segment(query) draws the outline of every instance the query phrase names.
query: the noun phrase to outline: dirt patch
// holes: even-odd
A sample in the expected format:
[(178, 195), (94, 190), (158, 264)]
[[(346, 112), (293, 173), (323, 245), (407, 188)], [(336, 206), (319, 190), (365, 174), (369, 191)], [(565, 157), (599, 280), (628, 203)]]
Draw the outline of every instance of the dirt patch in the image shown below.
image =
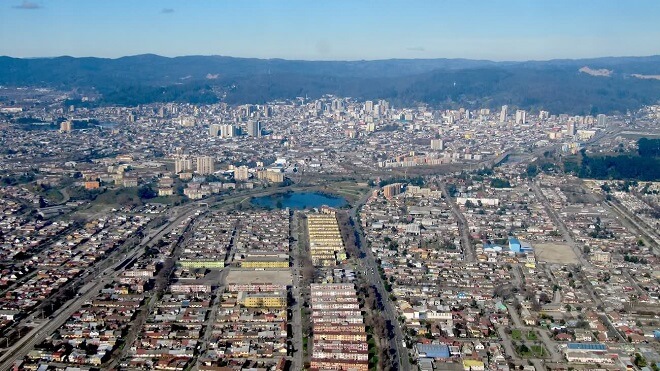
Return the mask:
[(534, 244), (534, 249), (537, 260), (541, 262), (565, 264), (577, 264), (579, 261), (572, 248), (568, 244), (546, 243), (541, 244)]

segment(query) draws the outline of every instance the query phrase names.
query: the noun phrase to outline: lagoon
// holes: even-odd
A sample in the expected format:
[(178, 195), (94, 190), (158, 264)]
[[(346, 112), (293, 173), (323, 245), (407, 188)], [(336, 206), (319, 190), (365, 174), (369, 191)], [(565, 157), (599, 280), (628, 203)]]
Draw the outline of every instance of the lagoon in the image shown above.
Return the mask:
[(347, 201), (343, 198), (320, 193), (318, 192), (290, 192), (255, 198), (251, 200), (252, 204), (261, 207), (273, 209), (278, 208), (304, 209), (311, 208), (317, 208), (325, 205), (336, 208), (347, 205)]

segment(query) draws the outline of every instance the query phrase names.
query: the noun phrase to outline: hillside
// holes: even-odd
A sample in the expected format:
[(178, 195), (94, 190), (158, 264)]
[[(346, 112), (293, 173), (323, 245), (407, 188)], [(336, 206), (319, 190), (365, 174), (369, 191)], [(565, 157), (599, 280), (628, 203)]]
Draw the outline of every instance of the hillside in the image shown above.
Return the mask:
[[(147, 103), (167, 98), (198, 103), (213, 102), (210, 91), (223, 92), (228, 103), (261, 103), (276, 99), (285, 99), (306, 95), (313, 98), (328, 94), (368, 99), (388, 99), (398, 105), (424, 103), (440, 107), (497, 107), (504, 104), (532, 110), (545, 109), (555, 113), (562, 112), (577, 114), (621, 112), (658, 101), (660, 97), (660, 80), (638, 77), (660, 75), (660, 56), (517, 62), (499, 62), (459, 59), (433, 59), (357, 61), (295, 61), (276, 59), (257, 59), (214, 56), (190, 56), (170, 58), (153, 55), (140, 55), (115, 59), (66, 57), (27, 59), (0, 57), (0, 86), (46, 86), (61, 89), (94, 89), (104, 96), (103, 104), (126, 104)], [(612, 71), (607, 74), (584, 73), (597, 70)]]

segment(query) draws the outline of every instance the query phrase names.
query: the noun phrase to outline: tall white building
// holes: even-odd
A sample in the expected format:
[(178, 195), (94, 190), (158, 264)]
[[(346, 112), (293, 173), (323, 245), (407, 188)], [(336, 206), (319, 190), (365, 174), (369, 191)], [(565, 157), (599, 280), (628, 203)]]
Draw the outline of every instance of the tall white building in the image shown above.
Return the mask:
[(378, 104), (380, 109), (380, 112), (381, 114), (385, 114), (389, 109), (389, 102), (388, 102), (384, 100), (379, 100)]
[(247, 124), (247, 131), (249, 136), (256, 137), (261, 137), (261, 130), (262, 130), (261, 126), (261, 122), (256, 120), (249, 120)]
[(191, 171), (192, 171), (193, 166), (192, 164), (192, 160), (189, 158), (181, 158), (175, 160), (175, 173), (178, 174), (182, 172)]
[(374, 108), (374, 104), (373, 101), (366, 101), (365, 104), (365, 111), (368, 113), (372, 113)]
[(500, 116), (500, 122), (506, 122), (508, 114), (508, 105), (503, 105), (501, 109)]
[(516, 112), (516, 116), (515, 120), (516, 124), (525, 124), (526, 122), (526, 111), (522, 110), (517, 110)]
[(212, 174), (214, 171), (214, 158), (209, 156), (201, 156), (196, 158), (196, 172), (201, 175), (205, 175)]
[(237, 180), (241, 181), (245, 181), (249, 179), (249, 170), (247, 166), (241, 166), (237, 168), (236, 167), (234, 174), (234, 179)]
[(577, 133), (576, 127), (576, 123), (574, 121), (570, 120), (567, 124), (567, 129), (568, 135), (573, 136)]
[(209, 136), (212, 137), (216, 137), (220, 135), (221, 129), (222, 126), (218, 124), (211, 124), (209, 128)]
[(224, 138), (231, 138), (235, 136), (235, 129), (234, 125), (230, 124), (226, 124), (221, 126), (221, 137)]
[(444, 143), (442, 139), (432, 139), (431, 142), (431, 149), (434, 150), (443, 150), (444, 148)]

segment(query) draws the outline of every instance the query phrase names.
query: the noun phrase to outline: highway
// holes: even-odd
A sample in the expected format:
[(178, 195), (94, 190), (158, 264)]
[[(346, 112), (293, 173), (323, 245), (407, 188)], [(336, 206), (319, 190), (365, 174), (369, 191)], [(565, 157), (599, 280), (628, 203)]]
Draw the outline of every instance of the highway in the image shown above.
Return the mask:
[(291, 370), (303, 370), (303, 343), (301, 306), (302, 300), (302, 294), (300, 290), (300, 276), (301, 272), (300, 267), (300, 247), (298, 242), (300, 238), (299, 231), (299, 218), (297, 213), (291, 211), (290, 218), (290, 254), (292, 261), (292, 268), (293, 286), (291, 292), (293, 299), (293, 303), (290, 308), (291, 318), (290, 322), (292, 330), (291, 337), (292, 359)]
[(643, 235), (647, 241), (652, 241), (651, 245), (655, 254), (660, 254), (660, 235), (643, 221), (633, 214), (617, 201), (611, 201), (605, 200), (604, 205), (610, 212), (619, 215), (624, 219), (622, 220), (635, 228), (632, 229), (637, 229), (639, 233)]
[[(194, 209), (190, 209), (188, 213), (184, 214), (178, 218), (173, 220), (172, 224), (165, 224), (158, 232), (152, 233), (148, 240), (143, 240), (146, 245), (150, 247), (157, 241), (164, 236), (164, 233), (169, 233), (170, 229), (164, 230), (168, 226), (178, 226), (182, 223), (186, 223), (182, 233), (173, 251), (172, 256), (167, 258), (163, 266), (157, 274), (151, 296), (148, 298), (147, 303), (142, 305), (139, 313), (131, 325), (127, 334), (124, 338), (125, 345), (118, 354), (114, 354), (106, 368), (115, 368), (130, 349), (140, 332), (149, 315), (152, 311), (158, 300), (167, 287), (172, 272), (175, 265), (175, 260), (178, 256), (180, 252), (181, 243), (188, 232), (191, 224), (194, 222), (195, 218), (193, 214)], [(157, 239), (152, 237), (157, 235)]]
[(389, 339), (389, 343), (390, 349), (397, 350), (392, 356), (399, 370), (407, 371), (411, 370), (407, 349), (403, 345), (405, 337), (398, 321), (397, 312), (388, 296), (388, 294), (379, 275), (378, 267), (372, 253), (368, 247), (362, 230), (362, 226), (358, 223), (357, 214), (362, 205), (370, 198), (372, 192), (367, 192), (367, 194), (360, 199), (350, 211), (350, 216), (354, 222), (354, 227), (357, 233), (358, 239), (358, 246), (361, 253), (361, 257), (359, 261), (363, 273), (366, 277), (369, 284), (376, 288), (382, 300), (384, 308), (384, 312), (382, 312), (394, 328), (395, 337)]
[[(114, 264), (100, 272), (96, 278), (100, 280), (86, 291), (75, 298), (65, 303), (55, 314), (53, 318), (40, 324), (32, 330), (29, 334), (22, 337), (0, 357), (0, 370), (9, 370), (15, 361), (15, 360), (23, 358), (34, 346), (42, 341), (67, 321), (72, 314), (81, 308), (84, 303), (97, 295), (100, 290), (105, 284), (110, 282), (125, 269), (114, 270), (119, 266), (127, 259), (131, 259), (143, 253), (145, 244), (152, 244), (162, 236), (167, 233), (187, 217), (192, 215), (193, 211), (191, 210), (179, 216), (173, 223), (167, 224), (161, 227), (156, 231), (152, 231), (143, 239), (142, 243), (136, 244), (122, 259), (118, 259)], [(92, 267), (89, 271), (95, 270), (98, 273), (98, 269)], [(184, 209), (189, 209), (191, 205), (186, 205)], [(28, 318), (34, 318), (34, 313)]]

